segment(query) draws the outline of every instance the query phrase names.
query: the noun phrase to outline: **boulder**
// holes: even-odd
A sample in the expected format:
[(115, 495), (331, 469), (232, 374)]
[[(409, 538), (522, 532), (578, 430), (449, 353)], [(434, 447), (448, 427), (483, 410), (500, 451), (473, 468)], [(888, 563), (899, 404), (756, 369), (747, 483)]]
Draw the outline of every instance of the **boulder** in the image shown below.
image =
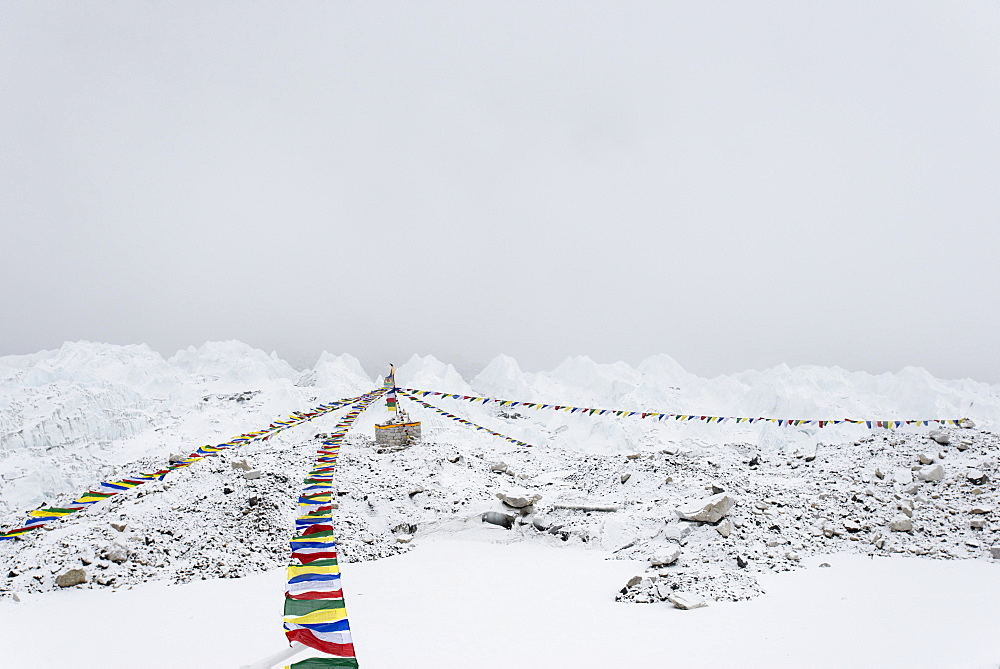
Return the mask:
[(932, 430), (927, 436), (939, 444), (946, 445), (950, 443), (950, 436), (942, 430)]
[(940, 481), (944, 479), (945, 475), (944, 465), (938, 464), (931, 466), (921, 468), (917, 473), (917, 478), (924, 481)]
[(103, 558), (111, 562), (118, 564), (125, 562), (128, 558), (127, 549), (123, 546), (116, 543), (104, 549), (102, 553)]
[(251, 469), (243, 472), (243, 478), (247, 480), (259, 479), (263, 475), (259, 470), (255, 470)]
[(503, 513), (494, 511), (490, 511), (482, 514), (481, 521), (503, 527), (508, 530), (512, 528), (515, 518), (513, 515)]
[(976, 427), (976, 425), (971, 419), (967, 418), (963, 418), (959, 420), (959, 427), (967, 429), (972, 429)]
[(530, 506), (542, 498), (541, 494), (532, 494), (527, 491), (522, 489), (516, 490), (509, 490), (505, 493), (503, 492), (495, 494), (505, 505), (512, 508), (521, 509)]
[(251, 469), (245, 458), (240, 460), (235, 460), (231, 461), (230, 465), (233, 470), (237, 470), (250, 471)]
[(990, 548), (991, 557), (994, 559), (1000, 559), (1000, 546), (995, 546)]
[(707, 606), (707, 602), (702, 598), (694, 594), (679, 592), (673, 592), (667, 596), (667, 600), (671, 602), (677, 609), (688, 610)]
[(82, 569), (71, 569), (55, 578), (55, 582), (58, 587), (64, 588), (86, 583), (87, 579), (86, 572)]
[(124, 532), (127, 526), (125, 523), (116, 523), (112, 522), (110, 524), (112, 528), (119, 532)]
[(674, 547), (653, 556), (650, 561), (651, 567), (655, 567), (668, 566), (674, 564), (679, 558), (681, 554), (681, 549), (678, 547)]
[(968, 471), (966, 475), (967, 480), (971, 483), (975, 485), (981, 485), (985, 484), (988, 480), (987, 475), (983, 472), (979, 470), (974, 469)]
[(717, 522), (726, 516), (735, 504), (735, 500), (729, 493), (719, 493), (708, 498), (689, 501), (676, 509), (676, 514), (682, 519), (691, 521), (713, 523)]
[(984, 515), (991, 514), (994, 510), (992, 506), (984, 505), (975, 505), (970, 508), (969, 513), (977, 515)]
[(918, 458), (919, 462), (924, 465), (928, 465), (933, 464), (935, 458), (933, 454), (927, 453), (919, 453)]
[(732, 529), (732, 523), (727, 519), (725, 519), (716, 526), (716, 530), (723, 538), (727, 538), (731, 535)]
[(889, 521), (889, 527), (891, 531), (898, 532), (907, 532), (912, 531), (913, 527), (910, 518), (903, 516), (898, 516)]

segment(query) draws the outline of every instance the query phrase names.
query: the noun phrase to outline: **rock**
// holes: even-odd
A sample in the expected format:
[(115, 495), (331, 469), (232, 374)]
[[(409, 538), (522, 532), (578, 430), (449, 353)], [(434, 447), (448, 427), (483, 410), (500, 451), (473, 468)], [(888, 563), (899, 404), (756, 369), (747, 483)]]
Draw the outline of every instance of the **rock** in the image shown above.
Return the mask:
[(973, 444), (972, 440), (966, 439), (962, 439), (956, 444), (956, 448), (960, 451), (964, 451), (969, 449)]
[(251, 467), (247, 463), (246, 459), (239, 460), (234, 460), (230, 462), (231, 468), (234, 470), (239, 470), (250, 471)]
[(462, 456), (458, 454), (452, 454), (446, 458), (448, 462), (454, 464), (459, 462), (462, 458)]
[(894, 482), (900, 485), (906, 485), (912, 483), (913, 479), (912, 471), (902, 468), (895, 468), (892, 473), (892, 477)]
[(543, 516), (537, 516), (532, 519), (532, 526), (537, 530), (541, 532), (548, 531), (552, 526), (551, 521), (547, 517)]
[(1000, 559), (1000, 546), (994, 546), (990, 548), (991, 557), (994, 559)]
[(821, 529), (825, 537), (829, 538), (833, 538), (837, 533), (835, 528), (832, 524), (828, 522), (824, 522)]
[(820, 568), (829, 568), (832, 566), (828, 563), (824, 562), (819, 565)]
[(412, 535), (408, 535), (404, 534), (405, 535), (397, 535), (396, 538), (397, 543), (406, 544), (410, 543), (414, 537)]
[(940, 481), (944, 479), (945, 475), (944, 465), (938, 464), (928, 467), (922, 467), (917, 473), (917, 478), (924, 481)]
[(506, 506), (513, 508), (521, 509), (532, 505), (543, 497), (539, 494), (530, 494), (526, 491), (522, 490), (513, 490), (506, 493), (497, 493), (496, 497), (500, 499)]
[(263, 475), (259, 470), (251, 470), (253, 469), (243, 472), (243, 478), (247, 480), (251, 480), (258, 479)]
[(759, 466), (759, 465), (761, 461), (759, 456), (755, 456), (749, 461), (748, 465), (751, 467)]
[(902, 513), (908, 517), (912, 518), (913, 514), (913, 509), (912, 502), (908, 500), (901, 500), (897, 502), (897, 506)]
[(181, 462), (186, 459), (186, 456), (180, 455), (170, 454), (168, 462), (172, 465), (176, 463)]
[(970, 529), (977, 530), (984, 530), (988, 524), (986, 520), (982, 518), (975, 518), (970, 521)]
[(87, 579), (86, 572), (82, 569), (72, 569), (58, 576), (55, 580), (56, 586), (63, 588), (70, 587), (81, 584), (86, 583)]
[(975, 505), (968, 510), (970, 514), (984, 515), (991, 514), (994, 509), (992, 506), (984, 505)]
[(641, 583), (643, 579), (642, 577), (637, 575), (630, 578), (626, 584), (625, 589), (630, 588)]
[(974, 469), (967, 472), (966, 477), (969, 482), (975, 485), (982, 485), (988, 482), (988, 476), (984, 472)]
[(944, 445), (948, 445), (950, 442), (950, 436), (942, 430), (932, 430), (927, 436), (939, 444)]
[(732, 529), (732, 523), (727, 519), (725, 519), (716, 526), (716, 530), (723, 538), (727, 538), (731, 535)]
[(631, 475), (630, 473), (625, 473), (620, 476), (620, 480), (621, 484), (624, 484), (630, 479)]
[(795, 552), (790, 552), (786, 553), (786, 559), (787, 559), (791, 561), (799, 561), (801, 558), (799, 554)]
[(111, 524), (110, 522), (111, 527), (119, 532), (124, 532), (127, 526), (125, 523), (116, 523), (112, 522)]
[(231, 488), (232, 487), (227, 486), (224, 486), (223, 493), (227, 495), (235, 491)]
[(718, 494), (724, 492), (725, 490), (724, 486), (720, 482), (716, 481), (712, 481), (707, 487), (713, 494)]
[(481, 521), (503, 527), (508, 530), (512, 528), (515, 517), (512, 515), (499, 512), (491, 511), (482, 514)]
[(876, 468), (874, 473), (877, 478), (881, 480), (885, 478), (885, 474), (881, 469), (877, 468)]
[(11, 595), (12, 599), (16, 602), (20, 602), (22, 601), (19, 596), (16, 592), (12, 592)]
[(926, 453), (922, 453), (918, 455), (919, 462), (924, 465), (928, 465), (933, 464), (934, 460), (934, 455)]
[(913, 527), (910, 518), (903, 516), (898, 516), (889, 521), (889, 527), (891, 531), (898, 532), (907, 532), (912, 531)]
[(742, 568), (746, 568), (750, 561), (746, 557), (741, 555), (737, 555), (736, 560), (738, 567)]
[(101, 575), (95, 578), (98, 585), (105, 586), (111, 585), (115, 580), (115, 576)]
[(966, 429), (972, 429), (976, 427), (975, 423), (971, 419), (967, 418), (961, 418), (958, 423), (959, 427)]
[(249, 496), (247, 501), (249, 506), (255, 506), (260, 503), (260, 498), (258, 494), (254, 494)]
[(650, 563), (652, 567), (668, 566), (677, 562), (681, 554), (681, 549), (678, 547), (674, 547), (658, 554), (651, 558)]
[(706, 499), (689, 501), (676, 509), (676, 513), (680, 518), (692, 521), (714, 523), (719, 521), (727, 515), (735, 503), (735, 499), (727, 493), (720, 493)]
[(668, 596), (667, 600), (671, 602), (676, 608), (684, 610), (690, 610), (707, 606), (707, 602), (702, 598), (696, 595), (682, 592), (674, 592)]
[(862, 527), (860, 524), (854, 521), (849, 520), (844, 522), (844, 527), (847, 532), (852, 533), (856, 533), (861, 531)]

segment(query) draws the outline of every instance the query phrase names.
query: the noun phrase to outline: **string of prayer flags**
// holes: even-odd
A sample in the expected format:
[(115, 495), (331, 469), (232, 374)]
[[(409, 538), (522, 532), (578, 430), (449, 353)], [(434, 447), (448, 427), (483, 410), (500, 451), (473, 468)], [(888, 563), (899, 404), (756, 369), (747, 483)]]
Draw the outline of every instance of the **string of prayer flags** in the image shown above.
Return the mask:
[(517, 445), (525, 447), (533, 447), (530, 444), (507, 436), (479, 425), (467, 420), (445, 411), (418, 398), (403, 389), (397, 389), (404, 397), (438, 413), (438, 414), (460, 423), (474, 428), (478, 431), (483, 431)]
[(333, 495), (332, 477), (343, 440), (356, 419), (367, 407), (388, 391), (383, 387), (361, 397), (341, 419), (327, 439), (321, 442), (314, 467), (306, 476), (298, 500), (298, 515), (295, 522), (296, 534), (290, 541), (291, 562), (288, 567), (284, 609), (284, 630), (289, 642), (298, 642), (333, 657), (310, 658), (287, 666), (296, 669), (320, 669), (324, 667), (358, 667), (344, 600), (332, 521)]
[(944, 425), (960, 426), (964, 419), (859, 420), (849, 419), (788, 419), (784, 418), (717, 416), (648, 411), (637, 411), (580, 407), (560, 404), (548, 404), (481, 397), (408, 388), (398, 388), (399, 392), (424, 397), (433, 396), (485, 404), (495, 403), (502, 407), (521, 407), (539, 410), (543, 409), (590, 416), (640, 417), (641, 420), (649, 418), (659, 421), (670, 419), (682, 422), (696, 420), (707, 423), (753, 423), (764, 422), (785, 427), (809, 426), (823, 428), (835, 425), (845, 424), (866, 425), (869, 429), (880, 428), (897, 428), (904, 425), (927, 426), (933, 423)]
[(28, 512), (28, 519), (24, 526), (0, 534), (0, 541), (15, 539), (41, 527), (46, 523), (63, 518), (119, 493), (149, 482), (162, 480), (171, 471), (187, 467), (204, 458), (213, 456), (227, 449), (238, 447), (256, 441), (265, 441), (285, 430), (356, 402), (361, 398), (355, 397), (321, 405), (307, 412), (296, 412), (290, 415), (287, 420), (274, 421), (265, 429), (243, 434), (216, 446), (205, 445), (184, 458), (172, 458), (168, 466), (155, 472), (143, 473), (122, 479), (102, 482), (98, 491), (90, 490), (66, 506), (60, 507), (45, 507)]

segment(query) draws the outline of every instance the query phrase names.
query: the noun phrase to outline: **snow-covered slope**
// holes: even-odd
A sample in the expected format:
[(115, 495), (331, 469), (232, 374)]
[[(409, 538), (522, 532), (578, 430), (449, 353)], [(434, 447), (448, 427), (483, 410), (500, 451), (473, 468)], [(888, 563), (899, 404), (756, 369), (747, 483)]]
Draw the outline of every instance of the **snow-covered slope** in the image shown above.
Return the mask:
[[(233, 340), (184, 349), (168, 359), (143, 345), (123, 346), (86, 342), (69, 342), (57, 350), (0, 359), (0, 512), (26, 509), (87, 487), (118, 472), (121, 464), (147, 456), (161, 456), (219, 442), (316, 403), (355, 395), (379, 385), (378, 374), (369, 374), (353, 356), (323, 353), (311, 370), (296, 370), (279, 358)], [(498, 355), (479, 375), (467, 381), (451, 366), (431, 356), (415, 356), (397, 368), (397, 382), (403, 386), (511, 399), (630, 409), (703, 414), (817, 418), (856, 417), (891, 418), (970, 417), (983, 427), (995, 428), (1000, 410), (1000, 387), (968, 380), (943, 381), (920, 369), (908, 368), (896, 374), (873, 375), (834, 368), (785, 366), (706, 379), (690, 374), (667, 355), (653, 356), (634, 368), (624, 363), (599, 364), (584, 356), (570, 358), (550, 372), (524, 372), (513, 358)], [(523, 412), (520, 418), (500, 419), (492, 408), (453, 400), (440, 400), (440, 407), (525, 441), (591, 452), (614, 453), (665, 443), (724, 443), (744, 440), (771, 450), (791, 447), (808, 450), (818, 443), (858, 438), (863, 432), (856, 428), (794, 430), (763, 425), (649, 423), (632, 419), (594, 419), (549, 412)], [(410, 410), (430, 428), (457, 434), (466, 428), (414, 407)], [(383, 415), (372, 410), (357, 427), (363, 431)]]

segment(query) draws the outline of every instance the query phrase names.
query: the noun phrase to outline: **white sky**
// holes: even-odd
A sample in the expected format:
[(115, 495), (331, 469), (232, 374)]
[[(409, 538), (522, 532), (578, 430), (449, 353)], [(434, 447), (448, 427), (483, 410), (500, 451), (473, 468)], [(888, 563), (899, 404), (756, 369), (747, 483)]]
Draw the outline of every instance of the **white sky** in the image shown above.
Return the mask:
[(777, 364), (827, 364), (879, 372), (917, 364), (940, 376), (1000, 381), (997, 350), (1000, 229), (1000, 5), (989, 2), (807, 3), (379, 2), (6, 2), (0, 3), (0, 354), (31, 352), (77, 339), (148, 344), (165, 353), (210, 339), (240, 339), (306, 367), (323, 350), (352, 352), (373, 370), (415, 352), (432, 354), (474, 372), (501, 351), (518, 358), (527, 370), (550, 368), (571, 353), (634, 363), (661, 351), (703, 376)]

